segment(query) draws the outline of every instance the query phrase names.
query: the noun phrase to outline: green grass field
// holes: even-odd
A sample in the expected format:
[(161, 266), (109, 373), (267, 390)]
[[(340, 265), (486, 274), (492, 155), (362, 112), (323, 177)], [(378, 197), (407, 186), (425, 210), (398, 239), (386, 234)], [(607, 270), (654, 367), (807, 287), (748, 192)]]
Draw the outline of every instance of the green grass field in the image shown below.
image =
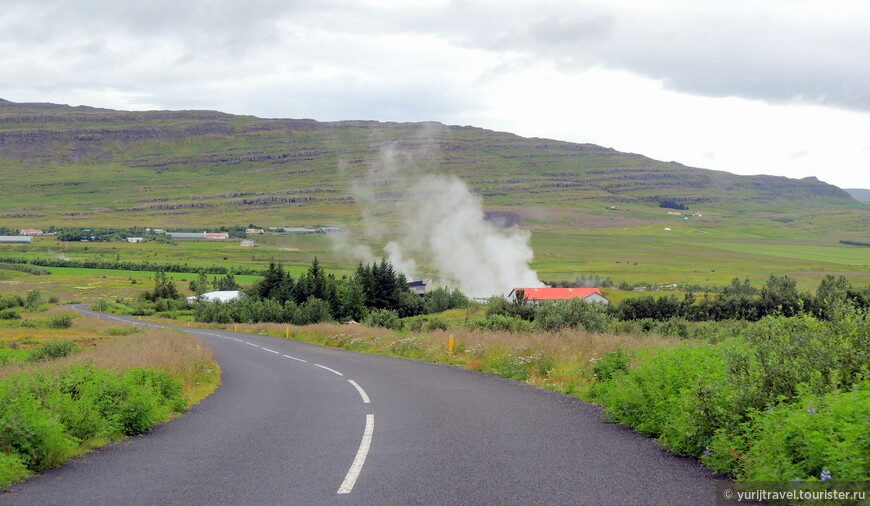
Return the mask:
[[(870, 256), (866, 248), (839, 244), (836, 236), (752, 237), (752, 243), (735, 228), (723, 230), (721, 234), (668, 233), (661, 227), (644, 226), (634, 229), (566, 230), (537, 226), (530, 240), (536, 255), (531, 265), (545, 281), (574, 280), (579, 276), (609, 278), (616, 283), (668, 285), (686, 283), (707, 286), (725, 286), (735, 277), (748, 278), (759, 288), (771, 274), (787, 275), (796, 279), (800, 289), (813, 291), (825, 274), (844, 275), (857, 286), (870, 284)], [(184, 291), (195, 276), (196, 267), (214, 266), (265, 269), (271, 261), (282, 263), (287, 271), (297, 276), (306, 270), (315, 255), (329, 272), (339, 276), (351, 273), (358, 260), (334, 250), (331, 237), (319, 235), (267, 235), (255, 238), (260, 248), (242, 248), (237, 241), (218, 242), (140, 243), (62, 243), (49, 238), (40, 238), (32, 245), (0, 245), (0, 255), (27, 258), (58, 258), (184, 264), (191, 266), (190, 273), (168, 273)], [(100, 296), (129, 296), (150, 288), (153, 272), (50, 267), (51, 275), (43, 276), (0, 270), (0, 292), (17, 292), (37, 288), (66, 300), (93, 300)], [(257, 276), (237, 276), (237, 282), (251, 284)], [(435, 273), (424, 266), (422, 271), (434, 277)], [(373, 244), (373, 251), (379, 252), (382, 244)]]

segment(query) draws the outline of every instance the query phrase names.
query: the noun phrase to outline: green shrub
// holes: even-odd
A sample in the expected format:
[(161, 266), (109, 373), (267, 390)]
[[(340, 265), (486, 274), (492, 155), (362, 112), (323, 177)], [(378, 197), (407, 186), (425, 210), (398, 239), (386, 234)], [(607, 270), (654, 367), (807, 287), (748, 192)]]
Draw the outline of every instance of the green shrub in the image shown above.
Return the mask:
[(0, 296), (0, 310), (3, 310), (11, 308), (22, 307), (25, 305), (25, 301), (20, 296), (16, 295), (9, 295), (5, 296)]
[(625, 374), (629, 373), (630, 357), (622, 348), (618, 348), (614, 351), (606, 352), (604, 357), (595, 363), (593, 367), (593, 373), (597, 381), (602, 382), (608, 381), (618, 374)]
[(868, 479), (870, 466), (865, 456), (870, 454), (870, 433), (866, 429), (870, 413), (870, 399), (867, 392), (870, 373), (870, 322), (866, 309), (847, 308), (832, 321), (820, 321), (804, 314), (796, 317), (768, 317), (747, 328), (745, 337), (728, 339), (720, 343), (647, 351), (628, 372), (616, 358), (604, 360), (596, 368), (597, 382), (590, 388), (591, 395), (606, 406), (606, 411), (614, 420), (633, 426), (638, 431), (657, 436), (661, 445), (678, 453), (701, 457), (710, 468), (745, 479), (774, 481), (818, 479), (822, 470), (844, 480)]
[(774, 481), (817, 480), (823, 471), (827, 471), (835, 481), (864, 481), (870, 477), (870, 434), (867, 429), (870, 418), (870, 381), (864, 381), (861, 386), (847, 392), (835, 392), (824, 395), (805, 395), (796, 403), (779, 405), (772, 409), (756, 412), (750, 422), (744, 424), (738, 433), (729, 433), (724, 430), (718, 431), (703, 459), (712, 469), (734, 474), (741, 479), (753, 481)]
[[(624, 359), (615, 354), (598, 369), (605, 378), (610, 373), (610, 378), (592, 385), (591, 394), (606, 406), (606, 413), (616, 421), (633, 426), (640, 432), (659, 436), (662, 443), (665, 447), (679, 453), (697, 456), (704, 450), (715, 428), (712, 424), (719, 421), (722, 388), (720, 382), (725, 373), (723, 352), (712, 345), (699, 345), (665, 349), (649, 350), (629, 373), (624, 373)], [(714, 421), (705, 420), (705, 416), (712, 416)]]
[(606, 332), (610, 326), (611, 318), (607, 313), (607, 308), (602, 304), (589, 302), (576, 298), (575, 299), (550, 302), (545, 302), (536, 308), (534, 320), (535, 327), (542, 330), (551, 331), (567, 328), (579, 328), (594, 332)]
[(0, 320), (5, 320), (18, 319), (22, 318), (20, 312), (14, 309), (9, 308), (9, 309), (0, 310)]
[(103, 312), (107, 312), (110, 308), (110, 304), (108, 300), (104, 298), (99, 298), (95, 303), (91, 305), (91, 309), (95, 311)]
[(54, 373), (36, 373), (0, 380), (0, 455), (12, 455), (0, 459), (0, 484), (18, 479), (22, 473), (22, 467), (35, 471), (59, 464), (71, 455), (80, 443), (116, 439), (124, 435), (132, 435), (144, 432), (173, 412), (181, 411), (187, 406), (182, 394), (182, 383), (167, 372), (150, 369), (132, 369), (121, 375), (108, 371), (85, 366)]
[(43, 408), (32, 392), (0, 384), (0, 453), (15, 454), (22, 465), (31, 470), (36, 471), (57, 465), (72, 455), (76, 444), (75, 440), (64, 432), (64, 426), (47, 409)]
[[(309, 297), (306, 301), (299, 305), (299, 311), (305, 321), (300, 324), (309, 324), (332, 321), (332, 311), (330, 305), (327, 301), (314, 297)], [(278, 309), (273, 319), (267, 318), (262, 319), (265, 321), (279, 321), (282, 313), (280, 304), (276, 303)]]
[(31, 290), (27, 292), (25, 302), (24, 304), (29, 310), (34, 311), (38, 309), (43, 303), (42, 293), (38, 290)]
[(524, 319), (518, 317), (499, 314), (488, 314), (485, 318), (473, 320), (468, 323), (469, 328), (475, 330), (508, 331), (507, 332), (532, 332), (532, 323)]
[(400, 331), (403, 327), (403, 323), (400, 319), (396, 311), (385, 309), (371, 309), (362, 322), (366, 325), (375, 327), (382, 327)]
[(670, 337), (689, 338), (689, 325), (683, 318), (671, 318), (661, 322), (657, 322), (653, 329), (653, 331), (661, 335)]
[(181, 411), (186, 408), (186, 402), (183, 397), (183, 386), (181, 382), (166, 371), (149, 368), (130, 369), (125, 375), (125, 379), (135, 385), (147, 387), (148, 390), (152, 390), (157, 396), (159, 403), (164, 405), (172, 411), (176, 412)]
[(519, 318), (530, 321), (534, 319), (535, 313), (535, 306), (529, 303), (518, 294), (515, 294), (515, 298), (509, 301), (503, 297), (491, 297), (487, 303), (487, 316), (499, 315), (504, 316)]
[(38, 348), (31, 350), (27, 360), (31, 362), (46, 361), (61, 358), (69, 355), (76, 351), (76, 345), (71, 341), (66, 340), (64, 341), (55, 341), (47, 342)]
[(412, 332), (421, 332), (424, 328), (424, 327), (429, 321), (425, 318), (416, 318), (411, 320), (409, 324), (409, 330)]
[(59, 315), (49, 319), (47, 325), (49, 328), (60, 329), (71, 328), (73, 321), (73, 315)]
[(447, 331), (449, 326), (448, 322), (445, 318), (436, 316), (427, 321), (425, 325), (425, 330), (428, 331), (440, 330)]
[(32, 474), (22, 462), (19, 455), (7, 453), (0, 451), (0, 491), (5, 490), (13, 483), (26, 478)]
[(833, 322), (821, 321), (806, 315), (795, 317), (765, 317), (747, 332), (744, 346), (731, 350), (728, 355), (729, 380), (739, 392), (736, 407), (739, 411), (760, 410), (783, 401), (796, 400), (801, 384), (808, 393), (821, 394), (852, 385), (859, 374), (867, 377), (870, 365), (870, 322), (865, 311), (850, 310)]

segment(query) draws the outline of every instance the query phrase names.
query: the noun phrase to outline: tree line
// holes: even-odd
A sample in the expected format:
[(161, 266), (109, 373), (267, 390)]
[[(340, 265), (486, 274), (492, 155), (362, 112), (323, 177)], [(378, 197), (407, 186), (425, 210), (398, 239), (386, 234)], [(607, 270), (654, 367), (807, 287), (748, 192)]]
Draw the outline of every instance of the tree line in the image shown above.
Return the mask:
[[(800, 314), (810, 314), (822, 320), (832, 320), (839, 305), (847, 304), (859, 309), (870, 308), (870, 287), (856, 288), (843, 276), (829, 275), (822, 279), (815, 293), (799, 292), (795, 280), (787, 276), (771, 275), (762, 288), (753, 287), (748, 279), (734, 278), (729, 286), (714, 294), (705, 294), (698, 299), (693, 293), (686, 293), (682, 299), (673, 294), (659, 297), (649, 295), (627, 298), (617, 304), (593, 308), (579, 300), (550, 302), (537, 305), (527, 302), (520, 293), (512, 301), (501, 297), (490, 299), (487, 313), (489, 320), (486, 324), (505, 330), (524, 327), (516, 319), (534, 323), (536, 328), (551, 329), (567, 326), (581, 326), (591, 330), (606, 329), (611, 321), (650, 321), (665, 322), (679, 320), (699, 322), (731, 320), (754, 321), (773, 315), (791, 317)], [(513, 318), (513, 320), (498, 319), (492, 316)]]
[(0, 257), (0, 262), (12, 264), (28, 264), (43, 267), (69, 267), (76, 268), (139, 271), (188, 273), (201, 271), (207, 274), (262, 275), (267, 271), (242, 267), (228, 267), (218, 266), (196, 267), (185, 264), (140, 262), (101, 260), (78, 260), (54, 258), (37, 258), (29, 259), (17, 257)]
[(280, 263), (271, 262), (262, 279), (243, 289), (247, 296), (228, 302), (200, 302), (194, 306), (194, 315), (197, 321), (224, 323), (243, 323), (266, 322), (305, 324), (326, 321), (363, 321), (383, 318), (386, 311), (396, 318), (439, 312), (452, 308), (466, 306), (470, 301), (457, 290), (439, 288), (421, 297), (410, 290), (405, 275), (397, 272), (391, 263), (384, 259), (371, 264), (360, 263), (351, 275), (338, 278), (333, 274), (327, 273), (315, 257), (306, 272), (296, 277), (286, 272)]

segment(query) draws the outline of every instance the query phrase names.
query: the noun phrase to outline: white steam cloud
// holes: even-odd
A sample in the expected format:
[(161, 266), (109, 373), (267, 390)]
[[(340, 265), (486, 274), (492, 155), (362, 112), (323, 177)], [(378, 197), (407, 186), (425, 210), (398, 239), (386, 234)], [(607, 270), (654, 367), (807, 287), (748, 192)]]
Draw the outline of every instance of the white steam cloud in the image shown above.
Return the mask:
[[(393, 266), (410, 279), (433, 278), (440, 285), (455, 288), (472, 297), (486, 297), (494, 295), (507, 295), (512, 289), (520, 287), (544, 287), (529, 265), (534, 255), (529, 242), (531, 233), (516, 228), (500, 230), (486, 220), (481, 198), (471, 192), (467, 185), (457, 177), (440, 175), (418, 175), (419, 169), (412, 156), (389, 147), (382, 151), (381, 165), (371, 170), (365, 183), (353, 186), (353, 196), (361, 207), (366, 236), (371, 239), (381, 239), (388, 234), (394, 238), (385, 245), (384, 254)], [(345, 238), (339, 238), (336, 246), (363, 262), (371, 262), (376, 256), (368, 246), (352, 243)], [(400, 224), (388, 232), (376, 216), (389, 216), (394, 220), (398, 217)], [(402, 188), (397, 191), (383, 191), (383, 187)]]

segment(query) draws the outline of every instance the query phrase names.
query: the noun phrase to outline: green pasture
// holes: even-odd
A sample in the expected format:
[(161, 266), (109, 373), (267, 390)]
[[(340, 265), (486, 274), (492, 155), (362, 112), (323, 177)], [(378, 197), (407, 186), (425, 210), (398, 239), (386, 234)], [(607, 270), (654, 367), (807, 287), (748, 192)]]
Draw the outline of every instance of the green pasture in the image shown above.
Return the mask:
[(49, 237), (39, 237), (32, 245), (0, 245), (0, 257), (8, 257), (83, 260), (120, 261), (140, 263), (189, 265), (193, 273), (198, 268), (214, 266), (248, 268), (264, 271), (272, 261), (282, 263), (287, 271), (296, 274), (303, 272), (315, 256), (330, 271), (347, 272), (349, 263), (333, 251), (332, 243), (333, 238), (325, 234), (296, 235), (288, 234), (273, 234), (251, 237), (259, 247), (252, 248), (240, 246), (240, 240), (234, 239), (223, 241), (182, 241), (172, 244), (153, 242), (134, 243), (106, 242), (61, 242)]
[[(743, 225), (712, 219), (706, 222), (678, 219), (672, 223), (586, 230), (567, 227), (559, 220), (531, 224), (531, 242), (535, 255), (531, 265), (544, 281), (575, 280), (578, 276), (610, 278), (616, 283), (669, 285), (687, 283), (709, 286), (725, 286), (734, 278), (748, 278), (758, 287), (772, 274), (793, 276), (802, 290), (814, 290), (825, 274), (844, 275), (855, 285), (870, 284), (870, 249), (840, 244), (841, 233), (800, 235), (781, 230), (790, 224), (777, 222), (778, 233), (744, 235)], [(390, 236), (373, 245), (362, 235), (352, 232), (310, 235), (270, 234), (252, 237), (258, 248), (240, 247), (240, 240), (163, 243), (64, 243), (48, 237), (38, 239), (31, 245), (0, 245), (0, 255), (25, 258), (57, 258), (188, 265), (188, 273), (168, 273), (185, 290), (198, 269), (212, 266), (266, 269), (270, 262), (279, 262), (295, 277), (306, 270), (315, 256), (327, 271), (339, 276), (351, 273), (359, 260), (347, 253), (347, 245), (368, 245), (376, 256), (383, 252), (383, 244)], [(27, 287), (60, 292), (63, 300), (92, 299), (94, 294), (104, 292), (108, 296), (127, 296), (148, 289), (153, 272), (51, 267), (49, 277), (0, 270), (0, 292)], [(429, 266), (421, 265), (421, 272), (434, 278), (435, 272)], [(239, 283), (253, 283), (254, 276), (236, 276)]]
[(802, 239), (759, 239), (755, 242), (725, 242), (709, 236), (690, 237), (685, 235), (626, 233), (623, 229), (595, 231), (538, 231), (531, 236), (535, 257), (532, 266), (543, 280), (572, 280), (580, 275), (610, 278), (617, 282), (658, 284), (691, 283), (705, 285), (727, 285), (733, 277), (748, 278), (758, 287), (772, 274), (794, 277), (802, 289), (814, 289), (826, 274), (843, 275), (858, 285), (870, 284), (870, 250), (836, 243), (833, 239), (820, 238), (809, 241)]
[(846, 245), (832, 246), (824, 246), (781, 244), (735, 243), (706, 243), (705, 247), (740, 253), (768, 256), (827, 263), (853, 267), (870, 266), (870, 248)]

